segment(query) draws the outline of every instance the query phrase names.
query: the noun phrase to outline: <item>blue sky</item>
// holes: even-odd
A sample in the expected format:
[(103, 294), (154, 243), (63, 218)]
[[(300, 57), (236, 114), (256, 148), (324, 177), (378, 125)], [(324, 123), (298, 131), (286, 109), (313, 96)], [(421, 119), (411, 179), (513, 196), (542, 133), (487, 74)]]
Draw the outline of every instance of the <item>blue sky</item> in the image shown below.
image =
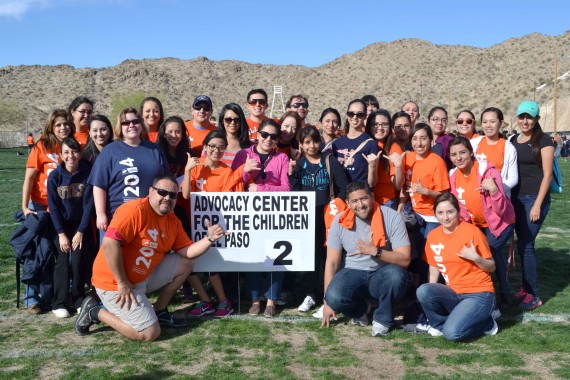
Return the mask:
[(52, 65), (69, 64), (78, 67), (111, 67), (127, 59), (174, 57), (186, 60), (202, 56), (214, 60), (233, 60), (269, 64), (298, 64), (312, 67), (322, 65), (344, 54), (350, 54), (374, 42), (389, 42), (403, 38), (418, 38), (438, 44), (463, 45), (486, 47), (534, 32), (550, 35), (559, 35), (570, 29), (570, 0), (516, 1), (507, 0), (377, 1), (328, 1), (292, 0), (288, 1), (144, 0), (0, 0), (0, 66), (30, 64)]

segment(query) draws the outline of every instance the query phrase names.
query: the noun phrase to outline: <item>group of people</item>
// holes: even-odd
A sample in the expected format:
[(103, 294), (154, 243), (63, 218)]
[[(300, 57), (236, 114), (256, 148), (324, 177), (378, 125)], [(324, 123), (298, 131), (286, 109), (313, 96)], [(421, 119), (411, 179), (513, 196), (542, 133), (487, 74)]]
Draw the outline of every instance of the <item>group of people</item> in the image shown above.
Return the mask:
[[(315, 191), (315, 245), (314, 254), (315, 271), (298, 274), (292, 272), (246, 273), (244, 280), (251, 303), (248, 314), (272, 317), (293, 291), (305, 297), (298, 310), (303, 313), (322, 303), (315, 315), (327, 327), (340, 311), (354, 323), (365, 327), (372, 316), (372, 335), (386, 335), (393, 326), (393, 308), (412, 287), (429, 323), (425, 331), (457, 341), (497, 332), (496, 310), (511, 307), (516, 299), (526, 311), (541, 306), (534, 241), (549, 209), (554, 147), (552, 140), (541, 130), (539, 105), (532, 101), (521, 102), (517, 111), (520, 133), (506, 141), (500, 134), (504, 119), (500, 108), (486, 108), (479, 117), (483, 135), (475, 132), (477, 120), (469, 109), (457, 114), (455, 135), (448, 131), (448, 113), (442, 106), (431, 109), (425, 123), (420, 122), (419, 106), (407, 101), (399, 112), (389, 113), (371, 94), (349, 102), (344, 120), (336, 108), (323, 109), (317, 126), (306, 123), (310, 103), (304, 95), (291, 96), (280, 119), (266, 117), (268, 98), (264, 89), (253, 89), (245, 96), (249, 119), (239, 104), (232, 102), (221, 107), (217, 125), (212, 124), (213, 102), (207, 95), (196, 96), (192, 104), (192, 119), (185, 121), (179, 116), (166, 117), (159, 98), (145, 97), (139, 107), (121, 110), (114, 126), (105, 115), (94, 114), (94, 101), (82, 96), (73, 100), (67, 110), (57, 109), (49, 115), (39, 141), (33, 145), (28, 159), (22, 194), (22, 212), (32, 219), (48, 211), (53, 227), (54, 259), (27, 283), (24, 304), (31, 315), (50, 310), (58, 317), (68, 317), (76, 311), (75, 329), (80, 336), (88, 333), (91, 325), (102, 321), (128, 338), (147, 341), (158, 338), (161, 327), (180, 327), (186, 324), (167, 310), (170, 300), (181, 286), (194, 288), (199, 301), (187, 314), (192, 317), (224, 317), (234, 312), (235, 286), (239, 273), (207, 273), (215, 298), (205, 289), (201, 278), (192, 271), (192, 259), (206, 253), (211, 245), (228, 233), (219, 225), (209, 226), (205, 238), (191, 242), (189, 199), (191, 192), (236, 192)], [(523, 281), (520, 291), (513, 295), (503, 250), (515, 230), (517, 234)], [(158, 300), (152, 305), (145, 294), (159, 289)], [(497, 300), (491, 276), (494, 271), (499, 287)], [(85, 294), (90, 286), (96, 293)]]

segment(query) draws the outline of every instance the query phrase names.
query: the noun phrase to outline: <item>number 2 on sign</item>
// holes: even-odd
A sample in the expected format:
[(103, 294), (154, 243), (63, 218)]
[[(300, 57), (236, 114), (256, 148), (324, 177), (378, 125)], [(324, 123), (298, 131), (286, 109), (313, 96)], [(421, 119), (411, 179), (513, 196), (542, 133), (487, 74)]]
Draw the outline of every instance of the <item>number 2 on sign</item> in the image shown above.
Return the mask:
[(279, 249), (284, 248), (284, 249), (277, 257), (274, 261), (273, 264), (274, 266), (283, 265), (293, 265), (293, 261), (291, 260), (285, 260), (285, 256), (286, 257), (291, 253), (292, 249), (292, 245), (290, 242), (286, 241), (278, 241), (274, 244), (273, 248), (275, 249)]

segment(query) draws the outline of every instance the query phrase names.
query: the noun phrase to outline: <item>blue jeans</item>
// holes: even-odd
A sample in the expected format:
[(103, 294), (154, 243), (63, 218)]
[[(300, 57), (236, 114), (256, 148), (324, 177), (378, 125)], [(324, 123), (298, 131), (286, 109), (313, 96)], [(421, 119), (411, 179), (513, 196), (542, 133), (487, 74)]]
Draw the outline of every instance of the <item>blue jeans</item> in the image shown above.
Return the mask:
[[(25, 293), (23, 302), (25, 307), (29, 307), (38, 304), (44, 311), (51, 310), (52, 303), (54, 295), (53, 282), (53, 262), (49, 262), (46, 267), (31, 280), (26, 282), (25, 289)], [(47, 206), (37, 202), (30, 200), (28, 204), (28, 208), (33, 211), (47, 211)]]
[(549, 193), (545, 198), (541, 206), (540, 217), (536, 222), (531, 223), (529, 217), (530, 211), (536, 199), (536, 196), (530, 195), (523, 195), (513, 194), (512, 201), (515, 211), (516, 216), (515, 229), (517, 236), (517, 247), (520, 259), (522, 274), (522, 285), (526, 292), (538, 297), (539, 295), (537, 267), (535, 248), (535, 240), (548, 213), (551, 201)]
[(245, 275), (246, 287), (246, 291), (254, 302), (260, 299), (262, 291), (262, 285), (264, 273), (266, 277), (266, 284), (267, 290), (263, 293), (268, 300), (275, 300), (279, 299), (279, 296), (282, 285), (285, 272), (247, 272)]
[(384, 203), (383, 205), (392, 209), (396, 211), (397, 210), (398, 202), (398, 197), (396, 197), (394, 198), (389, 200)]
[(391, 327), (393, 323), (393, 307), (403, 296), (409, 284), (409, 278), (407, 272), (402, 267), (392, 264), (388, 264), (375, 271), (370, 271), (342, 268), (336, 273), (326, 289), (325, 299), (328, 305), (336, 312), (341, 312), (350, 317), (360, 318), (367, 310), (366, 298), (373, 298), (378, 300), (380, 306), (374, 311), (373, 320), (387, 327)]
[(497, 238), (493, 235), (488, 227), (483, 229), (490, 247), (491, 252), (496, 265), (495, 274), (499, 284), (501, 299), (504, 302), (509, 302), (512, 294), (512, 290), (508, 276), (508, 265), (503, 253), (503, 249), (512, 236), (514, 229), (514, 224), (510, 224)]
[(486, 292), (458, 294), (447, 285), (436, 283), (428, 283), (420, 286), (416, 292), (417, 297), (429, 321), (430, 326), (443, 332), (445, 338), (452, 341), (457, 341), (464, 340), (481, 336), (486, 331), (490, 330), (494, 324), (491, 314), (495, 306), (495, 294), (491, 292)]

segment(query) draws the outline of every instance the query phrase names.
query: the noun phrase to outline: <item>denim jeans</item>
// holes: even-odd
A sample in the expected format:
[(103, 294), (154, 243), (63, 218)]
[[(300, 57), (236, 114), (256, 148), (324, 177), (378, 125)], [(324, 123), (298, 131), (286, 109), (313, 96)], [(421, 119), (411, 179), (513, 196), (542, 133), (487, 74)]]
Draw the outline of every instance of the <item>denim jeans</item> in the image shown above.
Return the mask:
[(539, 297), (537, 266), (535, 248), (535, 240), (548, 213), (551, 201), (549, 193), (541, 204), (540, 217), (536, 222), (531, 223), (529, 217), (530, 211), (536, 199), (536, 196), (530, 195), (523, 195), (513, 194), (512, 201), (515, 211), (516, 216), (515, 229), (517, 236), (517, 247), (520, 259), (522, 274), (522, 285), (526, 292)]
[(388, 264), (375, 271), (370, 271), (342, 268), (336, 273), (326, 289), (325, 299), (328, 305), (336, 312), (341, 312), (350, 317), (360, 318), (368, 309), (366, 298), (373, 298), (378, 300), (380, 306), (374, 311), (373, 320), (387, 327), (391, 327), (393, 323), (393, 307), (403, 296), (409, 284), (409, 276), (405, 269), (397, 265)]
[(514, 230), (514, 224), (510, 224), (497, 238), (493, 235), (488, 227), (483, 229), (490, 247), (491, 252), (496, 265), (495, 274), (499, 284), (501, 299), (504, 302), (509, 302), (512, 294), (512, 290), (508, 276), (508, 271), (507, 262), (503, 253), (503, 249), (512, 235)]
[(264, 293), (265, 297), (269, 300), (278, 300), (281, 289), (285, 272), (247, 272), (245, 276), (246, 286), (246, 292), (254, 302), (261, 298), (263, 278), (265, 274), (266, 281), (266, 289)]
[(430, 326), (443, 332), (445, 338), (452, 341), (459, 341), (478, 337), (492, 328), (494, 323), (491, 314), (495, 306), (495, 294), (491, 292), (485, 292), (458, 294), (447, 285), (436, 283), (428, 283), (420, 286), (417, 290), (416, 295), (429, 321)]
[[(25, 293), (23, 302), (25, 307), (30, 307), (38, 303), (43, 310), (51, 310), (54, 293), (53, 286), (53, 261), (50, 261), (36, 277), (26, 283), (25, 289)], [(47, 211), (47, 206), (37, 202), (30, 200), (28, 204), (28, 208), (33, 211)]]

